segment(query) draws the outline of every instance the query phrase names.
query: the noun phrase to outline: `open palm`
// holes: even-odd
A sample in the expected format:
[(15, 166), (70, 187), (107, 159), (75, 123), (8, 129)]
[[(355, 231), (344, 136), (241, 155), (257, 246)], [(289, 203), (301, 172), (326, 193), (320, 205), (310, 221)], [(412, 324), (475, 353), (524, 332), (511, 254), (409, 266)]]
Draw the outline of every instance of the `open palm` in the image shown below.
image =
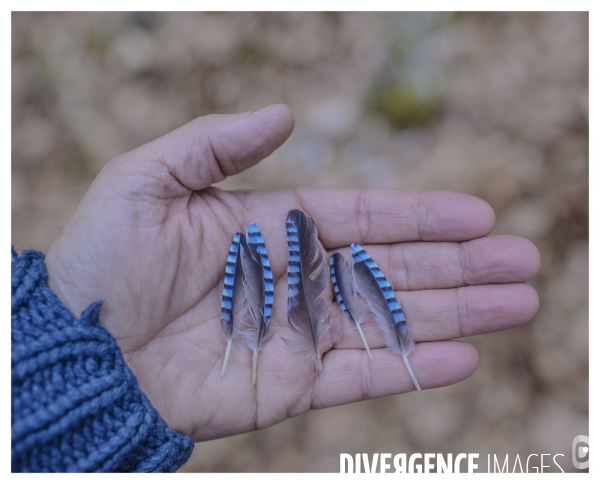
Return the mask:
[[(445, 192), (354, 190), (222, 191), (210, 185), (256, 164), (285, 141), (293, 128), (293, 117), (285, 105), (277, 105), (259, 114), (214, 115), (200, 118), (159, 139), (112, 160), (102, 170), (46, 257), (50, 286), (76, 315), (94, 300), (104, 300), (100, 322), (114, 336), (146, 395), (172, 428), (202, 441), (261, 428), (313, 409), (414, 390), (402, 359), (385, 348), (374, 321), (362, 325), (374, 357), (369, 360), (359, 335), (342, 314), (338, 304), (331, 304), (332, 326), (322, 343), (323, 373), (317, 374), (280, 339), (295, 337), (287, 326), (287, 252), (285, 220), (288, 210), (299, 207), (315, 221), (323, 246), (329, 251), (341, 250), (347, 258), (350, 243), (361, 243), (387, 275), (404, 310), (417, 346), (408, 358), (423, 389), (462, 381), (474, 371), (478, 360), (477, 351), (467, 343), (446, 340), (500, 330), (529, 321), (538, 309), (537, 293), (523, 282), (534, 276), (539, 266), (539, 254), (530, 242), (514, 236), (486, 236), (494, 226), (494, 214), (486, 202), (470, 196)], [(226, 344), (220, 325), (220, 304), (226, 257), (233, 234), (256, 221), (265, 239), (276, 285), (272, 322), (275, 334), (259, 355), (257, 385), (251, 386), (252, 354), (239, 337), (235, 338), (225, 377), (220, 376)]]

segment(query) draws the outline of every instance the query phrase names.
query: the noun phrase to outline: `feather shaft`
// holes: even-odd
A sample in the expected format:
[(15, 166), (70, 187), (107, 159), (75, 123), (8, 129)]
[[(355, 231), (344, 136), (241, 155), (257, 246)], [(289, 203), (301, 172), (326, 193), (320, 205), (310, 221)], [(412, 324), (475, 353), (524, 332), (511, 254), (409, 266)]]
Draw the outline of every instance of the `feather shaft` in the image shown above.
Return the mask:
[(221, 374), (221, 378), (224, 376), (226, 369), (229, 357), (232, 344), (232, 338), (230, 338), (227, 342), (226, 350), (223, 364)]
[(286, 221), (286, 227), (289, 257), (288, 262), (288, 326), (299, 338), (292, 340), (284, 340), (291, 348), (309, 358), (314, 364), (318, 372), (322, 371), (321, 356), (319, 348), (321, 340), (331, 325), (324, 322), (328, 314), (330, 303), (323, 297), (329, 283), (329, 272), (326, 267), (326, 260), (318, 239), (318, 235), (314, 222), (299, 210), (291, 210), (288, 214)]
[(330, 258), (331, 277), (335, 296), (343, 311), (347, 317), (358, 331), (364, 344), (365, 348), (370, 359), (373, 359), (364, 334), (362, 330), (361, 325), (365, 318), (362, 301), (359, 301), (359, 295), (357, 291), (353, 276), (347, 263), (340, 253), (335, 253)]
[(257, 362), (258, 360), (258, 350), (259, 352), (258, 345), (254, 347), (253, 356), (253, 364), (252, 381), (252, 385), (255, 386), (256, 384)]
[(252, 383), (256, 385), (258, 354), (271, 336), (270, 322), (274, 295), (274, 288), (273, 277), (265, 243), (259, 228), (254, 222), (247, 226), (245, 242), (241, 244), (241, 259), (244, 276), (243, 281), (249, 309), (246, 324), (237, 330), (242, 336), (245, 342), (253, 352), (253, 362)]
[(417, 390), (421, 389), (407, 357), (411, 353), (415, 346), (402, 309), (396, 298), (391, 286), (377, 265), (366, 251), (358, 244), (350, 245), (353, 262), (354, 278), (358, 290), (367, 301), (384, 336), (387, 346), (394, 352), (401, 355), (411, 378)]
[(234, 326), (234, 319), (242, 316), (243, 308), (245, 300), (245, 296), (242, 284), (242, 274), (240, 260), (240, 246), (244, 238), (243, 234), (236, 233), (231, 244), (227, 258), (221, 307), (221, 324), (224, 336), (227, 343), (221, 374), (222, 378), (225, 373), (231, 349)]

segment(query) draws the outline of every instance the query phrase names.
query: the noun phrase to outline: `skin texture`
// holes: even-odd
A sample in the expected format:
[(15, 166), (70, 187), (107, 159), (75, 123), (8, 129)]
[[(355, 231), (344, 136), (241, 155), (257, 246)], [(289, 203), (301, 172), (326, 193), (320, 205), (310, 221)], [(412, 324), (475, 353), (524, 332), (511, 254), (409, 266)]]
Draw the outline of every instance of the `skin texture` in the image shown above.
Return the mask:
[[(450, 339), (502, 330), (531, 320), (538, 308), (537, 293), (525, 283), (539, 270), (539, 252), (528, 240), (511, 236), (486, 236), (494, 227), (494, 213), (487, 203), (472, 196), (447, 192), (422, 192), (398, 190), (321, 190), (253, 191), (225, 192), (210, 185), (253, 166), (281, 145), (293, 131), (293, 117), (287, 105), (275, 105), (260, 114), (211, 115), (199, 118), (156, 140), (110, 161), (100, 172), (82, 202), (46, 255), (50, 286), (76, 316), (95, 299), (104, 301), (100, 322), (114, 336), (146, 395), (172, 428), (201, 441), (263, 428), (310, 410), (415, 390), (402, 360), (386, 349), (373, 321), (362, 324), (374, 358), (368, 358), (359, 335), (334, 302), (331, 307), (332, 327), (323, 340), (323, 374), (317, 374), (280, 339), (295, 337), (287, 325), (287, 249), (284, 217), (290, 209), (299, 208), (315, 221), (323, 247), (331, 254), (338, 249), (348, 259), (350, 242), (362, 243), (389, 279), (404, 310), (417, 346), (408, 359), (423, 389), (447, 385), (466, 379), (477, 367), (478, 355), (472, 345)], [(256, 388), (251, 383), (252, 359), (251, 350), (235, 337), (225, 377), (219, 377), (226, 345), (220, 325), (220, 303), (226, 256), (233, 236), (251, 222), (257, 222), (265, 239), (276, 285), (272, 321), (274, 336), (260, 353)]]

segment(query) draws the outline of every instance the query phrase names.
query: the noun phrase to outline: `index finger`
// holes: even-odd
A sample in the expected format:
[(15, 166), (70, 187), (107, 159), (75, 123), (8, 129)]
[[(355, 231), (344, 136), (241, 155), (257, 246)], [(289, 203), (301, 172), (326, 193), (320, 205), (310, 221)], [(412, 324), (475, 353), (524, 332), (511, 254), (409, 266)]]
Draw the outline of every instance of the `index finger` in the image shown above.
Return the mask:
[(330, 249), (346, 246), (352, 243), (371, 244), (410, 241), (463, 241), (485, 236), (493, 229), (495, 218), (493, 210), (488, 203), (474, 196), (458, 193), (442, 191), (424, 192), (409, 190), (351, 189), (297, 189), (296, 194), (302, 207), (310, 217), (314, 219), (319, 231), (319, 237), (325, 248)]

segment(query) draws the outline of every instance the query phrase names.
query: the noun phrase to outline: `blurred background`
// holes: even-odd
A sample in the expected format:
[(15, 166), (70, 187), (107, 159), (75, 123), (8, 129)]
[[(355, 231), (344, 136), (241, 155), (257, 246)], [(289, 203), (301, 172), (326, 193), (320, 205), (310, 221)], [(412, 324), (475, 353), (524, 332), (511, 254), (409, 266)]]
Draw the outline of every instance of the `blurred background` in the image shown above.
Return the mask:
[[(46, 252), (103, 165), (112, 157), (159, 136), (202, 114), (253, 111), (280, 101), (292, 106), (297, 128), (284, 146), (261, 164), (220, 184), (221, 188), (374, 187), (461, 191), (486, 199), (497, 212), (496, 234), (517, 234), (531, 239), (542, 253), (541, 273), (531, 282), (541, 296), (540, 312), (528, 326), (468, 339), (480, 350), (480, 367), (470, 379), (450, 387), (316, 411), (254, 433), (199, 444), (184, 471), (339, 471), (339, 453), (480, 453), (480, 470), (486, 470), (487, 454), (509, 455), (510, 468), (517, 454), (563, 453), (556, 459), (566, 472), (575, 470), (571, 462), (571, 439), (588, 431), (588, 14), (576, 13), (12, 13), (12, 240), (18, 250), (33, 248)], [(540, 464), (533, 456), (529, 466)]]

